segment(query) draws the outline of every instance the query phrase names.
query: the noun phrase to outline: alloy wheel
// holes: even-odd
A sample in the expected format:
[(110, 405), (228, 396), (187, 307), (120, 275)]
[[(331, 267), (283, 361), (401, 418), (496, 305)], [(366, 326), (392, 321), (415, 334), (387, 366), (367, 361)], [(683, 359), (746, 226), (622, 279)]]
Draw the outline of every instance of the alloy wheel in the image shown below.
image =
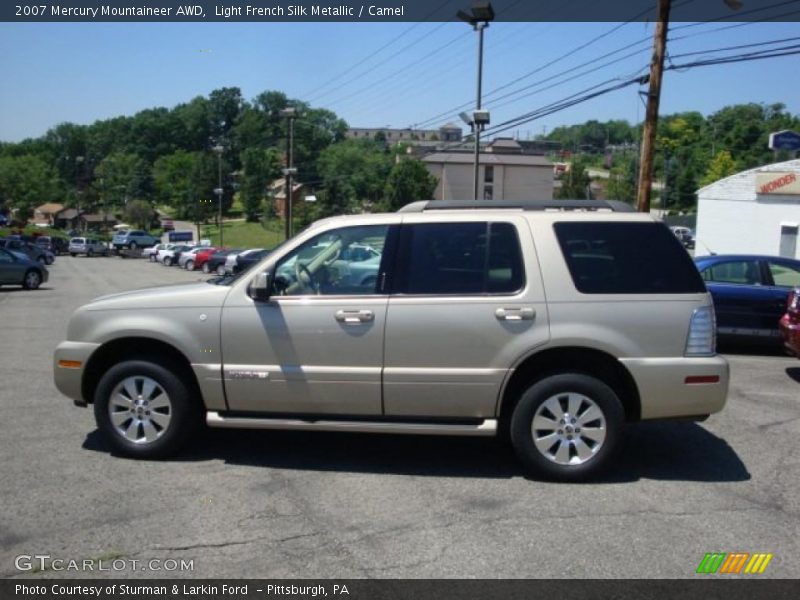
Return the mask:
[(580, 393), (568, 392), (558, 394), (549, 398), (540, 405), (535, 414), (531, 426), (531, 430), (535, 447), (546, 458), (560, 465), (579, 465), (591, 460), (601, 448), (606, 438), (606, 418), (600, 407), (590, 398)]
[(145, 376), (132, 376), (124, 379), (112, 391), (108, 404), (109, 417), (115, 432), (130, 442), (137, 444), (146, 444), (154, 442), (164, 434), (169, 427), (173, 412), (172, 404), (164, 388), (152, 378)]

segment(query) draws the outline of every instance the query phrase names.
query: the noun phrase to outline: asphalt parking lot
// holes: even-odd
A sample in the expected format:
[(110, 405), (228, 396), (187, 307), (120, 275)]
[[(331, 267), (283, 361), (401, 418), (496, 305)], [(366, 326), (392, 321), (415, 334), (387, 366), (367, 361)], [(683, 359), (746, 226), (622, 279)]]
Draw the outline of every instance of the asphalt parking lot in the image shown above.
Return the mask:
[[(145, 286), (201, 279), (205, 276), (132, 259), (61, 257), (50, 270), (50, 281), (39, 291), (0, 288), (0, 454), (0, 577), (67, 576), (337, 578), (360, 577), (658, 578), (691, 577), (706, 552), (769, 552), (775, 555), (763, 577), (796, 577), (800, 571), (797, 525), (800, 508), (800, 361), (779, 355), (730, 355), (732, 382), (727, 409), (702, 424), (656, 423), (629, 427), (618, 467), (601, 482), (581, 485), (550, 484), (525, 478), (508, 447), (495, 440), (307, 433), (212, 431), (175, 459), (163, 462), (134, 461), (111, 456), (95, 427), (91, 409), (76, 408), (52, 386), (52, 350), (65, 336), (68, 316), (79, 305), (99, 295)], [(194, 571), (180, 573), (127, 570), (119, 573), (19, 572), (14, 567), (16, 555), (48, 554), (61, 559), (193, 559)]]

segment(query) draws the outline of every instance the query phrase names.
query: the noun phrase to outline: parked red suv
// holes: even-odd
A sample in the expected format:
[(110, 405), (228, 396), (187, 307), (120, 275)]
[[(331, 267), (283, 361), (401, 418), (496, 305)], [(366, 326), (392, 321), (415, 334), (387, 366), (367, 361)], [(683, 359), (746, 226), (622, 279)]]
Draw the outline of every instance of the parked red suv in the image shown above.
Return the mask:
[(786, 348), (796, 356), (800, 358), (800, 288), (795, 288), (789, 293), (786, 312), (780, 320), (779, 326)]

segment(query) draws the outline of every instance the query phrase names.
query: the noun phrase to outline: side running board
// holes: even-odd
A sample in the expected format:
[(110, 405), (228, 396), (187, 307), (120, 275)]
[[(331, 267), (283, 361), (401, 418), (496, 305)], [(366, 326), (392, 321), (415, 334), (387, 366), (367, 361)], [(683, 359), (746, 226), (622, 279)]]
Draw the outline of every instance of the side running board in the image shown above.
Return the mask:
[(425, 435), (493, 436), (497, 433), (497, 419), (486, 419), (479, 423), (473, 424), (425, 423), (404, 422), (368, 421), (313, 420), (228, 416), (223, 416), (219, 412), (209, 411), (206, 418), (207, 426), (215, 428), (297, 430), (335, 431), (346, 432), (410, 434)]

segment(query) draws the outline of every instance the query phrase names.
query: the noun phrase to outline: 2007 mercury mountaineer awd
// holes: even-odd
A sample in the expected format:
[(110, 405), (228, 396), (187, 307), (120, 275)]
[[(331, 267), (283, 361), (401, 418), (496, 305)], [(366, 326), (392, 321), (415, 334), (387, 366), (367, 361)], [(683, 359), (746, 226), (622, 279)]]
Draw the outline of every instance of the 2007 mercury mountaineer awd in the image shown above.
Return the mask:
[(702, 419), (724, 407), (728, 384), (728, 364), (715, 353), (715, 321), (712, 302), (688, 254), (664, 225), (619, 203), (603, 201), (452, 202), (426, 201), (409, 204), (397, 213), (334, 217), (317, 222), (243, 273), (219, 280), (141, 290), (98, 298), (75, 312), (54, 357), (55, 385), (81, 407), (93, 403), (97, 424), (117, 450), (132, 457), (157, 458), (178, 450), (204, 422), (213, 427), (485, 436), (506, 432), (525, 467), (553, 480), (580, 480), (593, 476), (610, 461), (625, 423), (653, 419)]

